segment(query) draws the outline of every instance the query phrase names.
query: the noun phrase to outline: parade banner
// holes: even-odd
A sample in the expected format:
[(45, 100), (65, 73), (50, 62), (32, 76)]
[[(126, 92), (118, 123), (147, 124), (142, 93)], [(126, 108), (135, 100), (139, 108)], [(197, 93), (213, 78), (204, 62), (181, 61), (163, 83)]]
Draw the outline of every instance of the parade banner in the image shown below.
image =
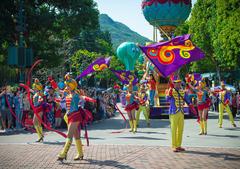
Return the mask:
[(138, 83), (138, 79), (136, 75), (130, 71), (122, 70), (116, 70), (110, 69), (118, 78), (123, 84), (129, 84), (129, 82), (132, 82), (132, 85), (136, 85)]
[(141, 49), (156, 67), (163, 76), (166, 77), (179, 69), (179, 68), (188, 63), (202, 59), (205, 55), (202, 50), (194, 45), (190, 39), (190, 35), (189, 34), (181, 36), (178, 36), (169, 41), (163, 42), (161, 42), (154, 44), (146, 46), (140, 46)]
[(110, 63), (110, 59), (112, 58), (108, 57), (108, 58), (101, 57), (99, 58), (89, 65), (76, 79), (77, 80), (78, 80), (83, 77), (88, 75), (89, 74), (96, 71), (101, 71), (109, 67)]

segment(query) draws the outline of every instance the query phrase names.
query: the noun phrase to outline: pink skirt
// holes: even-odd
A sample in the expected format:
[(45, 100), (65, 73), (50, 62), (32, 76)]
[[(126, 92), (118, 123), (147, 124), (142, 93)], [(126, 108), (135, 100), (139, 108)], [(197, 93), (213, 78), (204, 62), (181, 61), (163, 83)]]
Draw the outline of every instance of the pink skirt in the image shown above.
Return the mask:
[(125, 111), (131, 112), (130, 111), (139, 109), (139, 104), (136, 102), (131, 103), (133, 104), (129, 104), (125, 107)]
[(80, 122), (81, 124), (82, 120), (82, 115), (80, 111), (82, 111), (81, 108), (80, 110), (72, 113), (68, 116), (68, 124), (72, 123), (73, 122)]
[(200, 104), (197, 106), (199, 111), (201, 111), (208, 108), (208, 104), (206, 103), (202, 103), (204, 104)]

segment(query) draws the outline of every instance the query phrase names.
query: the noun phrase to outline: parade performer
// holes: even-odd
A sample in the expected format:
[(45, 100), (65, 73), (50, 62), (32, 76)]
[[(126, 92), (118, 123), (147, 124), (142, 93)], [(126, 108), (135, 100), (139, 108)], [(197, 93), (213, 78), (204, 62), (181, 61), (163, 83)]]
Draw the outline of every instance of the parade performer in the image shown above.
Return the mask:
[(138, 109), (139, 106), (138, 105), (135, 101), (135, 95), (133, 91), (133, 86), (130, 81), (130, 84), (128, 86), (126, 97), (127, 106), (125, 108), (125, 112), (126, 110), (129, 118), (130, 129), (130, 133), (131, 132), (135, 133), (137, 130), (137, 125), (135, 115), (135, 110)]
[(35, 114), (38, 114), (40, 118), (42, 118), (43, 112), (42, 104), (43, 102), (43, 92), (42, 94), (43, 87), (42, 85), (37, 78), (34, 80), (33, 89), (35, 93), (33, 97), (33, 103), (35, 108), (35, 112), (33, 117), (33, 124), (36, 130), (38, 136), (38, 140), (35, 142), (42, 142), (44, 137), (42, 128), (41, 124), (38, 119), (36, 115)]
[(120, 91), (121, 87), (115, 82), (114, 84), (114, 88), (112, 89), (114, 89), (115, 101), (116, 103), (120, 102)]
[(150, 102), (150, 106), (154, 106), (154, 101), (156, 90), (156, 81), (152, 72), (151, 74), (150, 72), (149, 77), (148, 83), (149, 85), (149, 92)]
[(68, 73), (65, 77), (66, 81), (65, 82), (66, 88), (65, 92), (66, 98), (66, 105), (67, 111), (64, 117), (64, 119), (67, 123), (68, 126), (68, 130), (66, 142), (64, 147), (60, 154), (58, 156), (58, 161), (62, 161), (67, 158), (67, 154), (70, 147), (71, 146), (73, 137), (75, 138), (75, 141), (78, 153), (74, 160), (82, 160), (83, 158), (83, 154), (82, 143), (80, 139), (80, 134), (81, 124), (86, 121), (85, 120), (87, 115), (86, 111), (79, 106), (79, 103), (81, 99), (86, 100), (84, 101), (96, 102), (96, 100), (83, 96), (81, 96), (79, 91), (77, 89), (77, 83), (74, 79), (70, 78), (69, 74)]
[(49, 106), (47, 107), (49, 107), (49, 111), (47, 113), (47, 117), (48, 121), (53, 129), (55, 126), (55, 115), (56, 101), (58, 99), (57, 94), (56, 94), (54, 89), (50, 86), (48, 86), (46, 97), (46, 101)]
[(137, 100), (138, 98), (139, 104), (139, 108), (136, 113), (136, 120), (137, 126), (139, 125), (140, 113), (143, 112), (145, 119), (147, 123), (147, 126), (150, 126), (149, 115), (149, 109), (148, 96), (146, 92), (145, 84), (143, 84), (145, 83), (141, 84), (140, 91), (139, 89)]
[(171, 125), (172, 145), (173, 152), (185, 151), (185, 149), (181, 147), (182, 142), (182, 138), (184, 126), (184, 110), (183, 112), (184, 104), (185, 104), (184, 100), (187, 100), (187, 96), (181, 87), (181, 81), (178, 76), (175, 75), (171, 77), (172, 84), (166, 93), (167, 99), (170, 103), (169, 112), (169, 117)]
[(221, 85), (221, 90), (219, 92), (219, 128), (222, 128), (223, 114), (224, 110), (228, 113), (229, 119), (230, 120), (232, 125), (234, 126), (232, 127), (236, 127), (236, 124), (234, 122), (233, 116), (229, 106), (230, 100), (230, 95), (231, 95), (229, 91), (227, 91), (226, 87), (225, 89), (225, 84), (222, 80)]
[(207, 117), (209, 105), (208, 100), (208, 91), (205, 89), (206, 85), (205, 80), (204, 82), (203, 80), (199, 82), (197, 87), (195, 88), (189, 83), (187, 83), (190, 88), (191, 86), (191, 88), (195, 94), (195, 95), (197, 99), (198, 117), (199, 117), (200, 131), (199, 135), (207, 135)]

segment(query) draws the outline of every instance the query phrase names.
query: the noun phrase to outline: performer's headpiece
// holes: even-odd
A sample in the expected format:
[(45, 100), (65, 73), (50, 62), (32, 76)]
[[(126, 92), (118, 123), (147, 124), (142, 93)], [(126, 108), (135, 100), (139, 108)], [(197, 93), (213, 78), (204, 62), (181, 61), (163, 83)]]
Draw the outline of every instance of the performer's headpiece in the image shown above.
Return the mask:
[(206, 87), (206, 82), (203, 80), (201, 80), (200, 83), (202, 87), (202, 88)]
[(71, 77), (70, 78), (70, 73), (68, 73), (64, 76), (65, 80), (69, 80)]
[[(78, 84), (77, 83), (74, 79), (70, 78), (69, 79), (67, 78), (65, 82), (65, 85), (69, 87), (71, 90), (75, 90), (76, 89)], [(66, 79), (66, 74), (65, 77)]]
[(36, 90), (41, 91), (43, 88), (42, 84), (38, 81), (40, 80), (36, 78), (35, 77), (34, 82), (32, 86), (34, 90)]
[(171, 77), (170, 78), (173, 83), (177, 83), (181, 82), (180, 77), (177, 75), (171, 75)]

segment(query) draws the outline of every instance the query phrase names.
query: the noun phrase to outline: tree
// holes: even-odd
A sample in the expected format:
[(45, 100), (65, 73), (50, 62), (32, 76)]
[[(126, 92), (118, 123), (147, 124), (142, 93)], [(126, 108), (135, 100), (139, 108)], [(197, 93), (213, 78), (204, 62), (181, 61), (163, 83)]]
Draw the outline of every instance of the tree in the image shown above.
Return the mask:
[(202, 61), (192, 63), (191, 70), (194, 71), (212, 71), (219, 65), (218, 61), (214, 52), (212, 41), (215, 35), (213, 34), (215, 33), (212, 27), (216, 21), (216, 15), (215, 13), (216, 7), (215, 3), (212, 2), (212, 0), (207, 0), (205, 1), (199, 1), (195, 4), (191, 14), (191, 17), (189, 23), (189, 33), (192, 34), (192, 39), (195, 44), (204, 51), (205, 55), (205, 57)]
[(79, 38), (80, 49), (85, 49), (91, 52), (95, 52), (108, 55), (112, 55), (113, 54), (111, 38), (110, 33), (107, 31), (101, 31), (99, 27), (97, 29), (93, 30), (85, 30), (80, 33)]
[(191, 16), (189, 21), (185, 22), (185, 23), (176, 29), (176, 34), (183, 34), (188, 33), (192, 34), (192, 41), (205, 52), (206, 58), (202, 60), (197, 62), (191, 63), (190, 70), (195, 71), (203, 72), (204, 71), (217, 71), (220, 79), (220, 70), (223, 71), (235, 70), (239, 67), (240, 63), (240, 47), (239, 49), (240, 42), (239, 38), (240, 32), (240, 24), (239, 20), (240, 16), (240, 5), (239, 1), (235, 0), (207, 0), (203, 1), (197, 1), (192, 10)]
[[(53, 67), (59, 64), (63, 60), (64, 56), (59, 54), (58, 49), (62, 47), (63, 42), (69, 39), (79, 35), (83, 30), (90, 30), (95, 29), (99, 27), (98, 20), (98, 15), (99, 13), (96, 7), (96, 3), (92, 0), (70, 0), (66, 1), (58, 0), (51, 1), (43, 0), (34, 1), (26, 0), (24, 5), (26, 18), (26, 31), (24, 32), (26, 43), (26, 45), (31, 46), (34, 50), (35, 57), (36, 56), (46, 60), (46, 64), (45, 65)], [(12, 1), (5, 0), (1, 1), (0, 10), (1, 10), (0, 19), (1, 30), (0, 35), (0, 58), (4, 57), (3, 62), (6, 62), (7, 48), (10, 45), (18, 42), (18, 36), (16, 31), (18, 23), (13, 22), (16, 21), (19, 2), (18, 0)]]
[(189, 21), (188, 20), (186, 21), (177, 27), (175, 31), (174, 32), (175, 37), (176, 36), (186, 34), (190, 33), (189, 32)]
[(239, 40), (240, 34), (240, 1), (236, 0), (219, 0), (217, 1), (216, 2), (216, 12), (217, 16), (216, 29), (216, 37), (213, 41), (213, 43), (214, 51), (220, 62), (220, 66), (223, 70), (227, 71), (232, 70), (236, 70), (240, 65), (240, 38)]

